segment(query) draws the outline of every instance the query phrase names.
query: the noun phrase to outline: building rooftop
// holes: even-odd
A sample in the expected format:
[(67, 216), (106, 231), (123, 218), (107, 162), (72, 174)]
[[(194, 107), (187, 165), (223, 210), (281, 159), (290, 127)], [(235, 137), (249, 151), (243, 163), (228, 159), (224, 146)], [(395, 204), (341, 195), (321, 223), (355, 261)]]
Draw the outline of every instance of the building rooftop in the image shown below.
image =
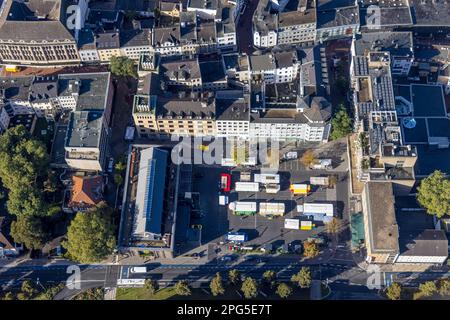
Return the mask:
[(71, 192), (71, 196), (68, 205), (69, 208), (73, 207), (78, 209), (79, 208), (88, 208), (94, 206), (100, 202), (103, 198), (102, 191), (103, 181), (102, 176), (72, 176), (72, 180), (73, 186)]
[(22, 77), (0, 77), (0, 100), (28, 100), (29, 93), (34, 77), (32, 76), (26, 76)]
[(438, 27), (446, 26), (450, 26), (450, 2), (441, 0), (408, 0), (411, 7), (411, 11), (413, 16), (414, 24), (420, 26), (440, 26)]
[(156, 113), (157, 118), (171, 118), (175, 119), (178, 117), (185, 119), (186, 117), (194, 119), (199, 119), (209, 120), (214, 119), (215, 115), (215, 108), (214, 104), (204, 99), (200, 98), (195, 100), (190, 97), (182, 98), (170, 98), (158, 97)]
[(161, 236), (162, 231), (164, 196), (164, 192), (166, 183), (167, 151), (162, 150), (157, 148), (151, 147), (140, 152), (140, 156), (138, 177), (137, 190), (135, 204), (135, 212), (133, 224), (133, 237), (138, 238), (147, 238), (147, 233), (157, 236)]
[(183, 60), (170, 57), (161, 59), (160, 66), (160, 75), (163, 75), (165, 79), (171, 80), (184, 81), (190, 81), (193, 79), (197, 79), (201, 78), (200, 65), (199, 67), (198, 59), (189, 59)]
[(367, 52), (372, 51), (388, 51), (391, 56), (406, 56), (413, 57), (413, 41), (412, 32), (371, 32), (369, 33), (364, 33), (356, 36), (355, 45), (355, 51), (356, 55), (366, 55)]
[(376, 254), (399, 254), (399, 241), (398, 243), (399, 233), (398, 226), (396, 220), (394, 204), (395, 204), (395, 200), (393, 194), (392, 182), (367, 182), (365, 186), (365, 195), (368, 206), (368, 211), (365, 217), (369, 226), (369, 239), (365, 240), (370, 243), (371, 251)]
[(121, 31), (120, 38), (120, 46), (123, 47), (131, 47), (146, 46), (150, 47), (151, 39), (151, 33), (149, 29), (140, 29), (136, 30), (127, 30)]
[(30, 102), (34, 102), (47, 101), (52, 98), (56, 98), (58, 95), (58, 86), (57, 77), (36, 77), (33, 82), (30, 89), (29, 100)]
[(188, 5), (189, 8), (200, 9), (217, 10), (219, 6), (219, 0), (189, 0)]
[(34, 41), (37, 43), (60, 41), (65, 41), (74, 42), (75, 40), (73, 36), (66, 27), (64, 23), (66, 20), (66, 9), (69, 1), (59, 0), (30, 0), (25, 2), (13, 1), (4, 1), (0, 15), (0, 39), (4, 41), (10, 40), (15, 41), (23, 41), (27, 43)]
[(104, 31), (106, 32), (102, 32), (96, 33), (95, 38), (95, 42), (98, 50), (116, 49), (120, 48), (120, 35), (118, 31)]
[(199, 65), (201, 74), (202, 82), (203, 83), (212, 83), (217, 82), (226, 81), (225, 73), (223, 67), (222, 61), (218, 60), (214, 61), (201, 62)]
[(76, 110), (103, 110), (105, 109), (108, 97), (110, 82), (110, 72), (103, 72), (99, 73), (91, 73), (69, 74), (60, 74), (58, 77), (58, 96), (65, 96), (75, 94), (77, 95), (77, 103)]
[(236, 90), (228, 90), (226, 91), (217, 91), (216, 94), (215, 103), (217, 115), (215, 120), (228, 121), (249, 121), (249, 117), (250, 113), (249, 107), (248, 98), (243, 96), (242, 91)]
[(153, 44), (159, 46), (167, 42), (172, 44), (173, 45), (178, 45), (180, 42), (181, 35), (180, 26), (176, 25), (172, 27), (158, 27), (153, 30), (154, 37), (153, 40)]
[(97, 111), (75, 111), (70, 114), (70, 118), (69, 123), (66, 140), (66, 148), (69, 147), (98, 148), (100, 144), (100, 139), (102, 127), (103, 116), (103, 112)]
[(276, 69), (276, 66), (275, 61), (272, 54), (264, 54), (262, 55), (250, 55), (249, 58), (250, 69), (253, 71), (257, 71), (272, 70)]
[(359, 24), (360, 20), (359, 19), (359, 10), (357, 6), (351, 6), (351, 7), (323, 10), (318, 13), (317, 20), (318, 28), (328, 28), (332, 27), (352, 25)]

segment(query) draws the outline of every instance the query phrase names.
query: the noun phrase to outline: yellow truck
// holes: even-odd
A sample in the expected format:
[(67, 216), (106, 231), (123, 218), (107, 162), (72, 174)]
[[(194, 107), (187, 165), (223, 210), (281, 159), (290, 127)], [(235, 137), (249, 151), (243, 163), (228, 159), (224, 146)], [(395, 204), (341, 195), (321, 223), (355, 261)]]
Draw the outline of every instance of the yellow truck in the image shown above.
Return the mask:
[(20, 67), (15, 65), (5, 65), (5, 70), (8, 72), (15, 72), (13, 73), (20, 71)]
[(295, 195), (306, 195), (310, 193), (311, 191), (311, 186), (308, 184), (291, 184), (290, 187), (290, 191)]

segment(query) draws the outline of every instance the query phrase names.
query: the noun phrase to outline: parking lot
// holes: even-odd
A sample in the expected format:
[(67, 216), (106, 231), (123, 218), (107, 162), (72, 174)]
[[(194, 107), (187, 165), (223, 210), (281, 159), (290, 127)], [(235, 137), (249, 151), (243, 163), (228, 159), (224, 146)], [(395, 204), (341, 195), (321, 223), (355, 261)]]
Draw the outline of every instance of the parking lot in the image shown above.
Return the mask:
[[(307, 202), (324, 203), (333, 203), (335, 216), (345, 220), (348, 214), (344, 213), (347, 209), (348, 189), (347, 171), (312, 170), (304, 168), (299, 161), (295, 159), (281, 163), (279, 171), (276, 173), (280, 175), (280, 191), (275, 194), (268, 194), (264, 191), (254, 192), (238, 192), (234, 190), (236, 182), (240, 180), (240, 171), (251, 171), (252, 182), (255, 174), (260, 172), (258, 168), (249, 169), (214, 166), (194, 166), (194, 192), (198, 192), (200, 196), (200, 204), (203, 216), (194, 223), (202, 224), (202, 245), (211, 242), (218, 243), (225, 240), (225, 235), (229, 232), (245, 232), (248, 236), (247, 245), (263, 246), (271, 243), (275, 249), (285, 244), (295, 244), (313, 236), (319, 235), (325, 230), (322, 222), (314, 222), (315, 228), (310, 231), (284, 229), (284, 222), (285, 218), (298, 218), (302, 220), (308, 219), (297, 212), (297, 205)], [(219, 182), (221, 173), (230, 173), (232, 191), (228, 194), (229, 202), (236, 201), (248, 201), (260, 203), (267, 202), (281, 202), (285, 204), (285, 215), (281, 217), (266, 218), (258, 214), (246, 216), (235, 215), (227, 206), (219, 205)], [(310, 194), (306, 196), (292, 195), (289, 189), (290, 183), (308, 183), (311, 176), (325, 176), (334, 175), (338, 178), (335, 188), (329, 188), (313, 186)], [(340, 154), (335, 152), (334, 157), (339, 160), (345, 157), (343, 149)], [(345, 168), (341, 161), (334, 161), (339, 168)]]

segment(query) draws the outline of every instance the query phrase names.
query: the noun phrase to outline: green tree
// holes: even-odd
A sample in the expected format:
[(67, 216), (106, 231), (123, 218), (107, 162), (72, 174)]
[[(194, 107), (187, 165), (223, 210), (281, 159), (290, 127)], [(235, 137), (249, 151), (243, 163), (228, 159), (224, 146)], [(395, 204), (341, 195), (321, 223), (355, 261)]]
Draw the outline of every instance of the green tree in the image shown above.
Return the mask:
[(158, 283), (154, 280), (150, 279), (146, 279), (145, 281), (144, 288), (148, 291), (150, 295), (154, 295), (159, 288)]
[(444, 297), (450, 295), (450, 280), (446, 279), (443, 279), (439, 281), (439, 294)]
[(316, 162), (316, 158), (312, 150), (306, 150), (303, 154), (301, 158), (300, 157), (300, 161), (305, 167), (309, 167)]
[(426, 178), (422, 180), (418, 188), (417, 199), (420, 205), (425, 208), (428, 214), (435, 215), (439, 218), (447, 214), (450, 214), (450, 180), (446, 179), (444, 175), (441, 171), (437, 170), (430, 175)]
[(47, 214), (47, 204), (43, 201), (42, 192), (44, 189), (44, 182), (47, 177), (47, 169), (49, 158), (45, 145), (40, 141), (33, 138), (24, 126), (20, 125), (9, 129), (0, 136), (0, 178), (4, 186), (8, 191), (8, 200), (7, 204), (9, 213), (16, 215), (40, 215), (42, 216)]
[(435, 283), (432, 281), (428, 281), (419, 285), (419, 291), (421, 295), (427, 297), (431, 296), (437, 291), (437, 287)]
[(190, 296), (191, 294), (191, 290), (186, 280), (180, 280), (182, 281), (178, 281), (175, 286), (175, 291), (177, 295), (186, 296)]
[(42, 222), (40, 217), (35, 216), (31, 215), (21, 215), (17, 216), (17, 220), (12, 222), (11, 227), (11, 235), (16, 243), (20, 243), (24, 245), (29, 249), (41, 249), (44, 245), (47, 239), (48, 239), (48, 235), (43, 228)]
[(402, 288), (400, 284), (396, 282), (393, 282), (388, 288), (387, 286), (386, 295), (390, 300), (400, 300), (401, 298)]
[(15, 297), (13, 293), (12, 292), (8, 292), (3, 296), (2, 300), (15, 300)]
[(132, 60), (127, 57), (120, 57), (113, 56), (110, 60), (110, 70), (114, 75), (128, 77), (126, 76), (137, 77), (137, 73), (134, 64), (133, 60)]
[(27, 297), (31, 297), (38, 293), (38, 291), (34, 283), (30, 280), (26, 280), (22, 282), (21, 289), (22, 293), (24, 293)]
[(112, 209), (107, 206), (106, 203), (103, 202), (95, 207), (83, 213), (79, 212), (72, 221), (68, 229), (67, 236), (67, 241), (63, 242), (63, 246), (67, 249), (67, 254), (70, 259), (83, 263), (89, 263), (98, 262), (107, 257), (112, 252), (115, 247), (114, 227), (112, 223)]
[(255, 279), (254, 279), (250, 277), (246, 277), (243, 282), (241, 287), (241, 291), (243, 292), (245, 298), (248, 299), (255, 298), (258, 294), (258, 285)]
[(120, 173), (124, 172), (126, 168), (126, 163), (122, 161), (120, 161), (116, 163), (114, 167), (116, 168), (114, 169)]
[(287, 298), (292, 294), (292, 290), (293, 291), (291, 287), (285, 283), (280, 283), (277, 288), (276, 292), (279, 297), (282, 298)]
[(330, 221), (325, 224), (325, 228), (327, 233), (332, 234), (336, 234), (341, 230), (342, 226), (341, 220), (335, 217), (333, 217)]
[(211, 293), (214, 295), (212, 296), (216, 296), (224, 294), (225, 290), (223, 284), (222, 278), (219, 272), (217, 272), (215, 277), (211, 280), (210, 285)]
[(332, 128), (332, 132), (330, 136), (332, 140), (335, 140), (346, 136), (352, 132), (352, 122), (350, 117), (345, 109), (344, 105), (340, 105), (339, 110), (335, 115), (331, 122)]
[(241, 276), (239, 271), (235, 269), (231, 269), (233, 270), (229, 270), (228, 275), (229, 280), (233, 285), (237, 285), (240, 281), (241, 280)]
[(291, 277), (291, 281), (301, 288), (308, 288), (311, 286), (312, 278), (310, 268), (306, 267), (302, 267), (300, 271), (296, 274)]
[(276, 274), (275, 271), (271, 270), (266, 270), (263, 274), (263, 279), (265, 282), (271, 286), (273, 286), (274, 282), (276, 278)]
[(313, 258), (319, 255), (319, 249), (318, 244), (314, 241), (306, 241), (303, 243), (304, 249), (304, 256), (308, 258)]
[(121, 174), (119, 173), (115, 173), (114, 176), (114, 181), (117, 186), (118, 186), (122, 185), (123, 181), (123, 178)]

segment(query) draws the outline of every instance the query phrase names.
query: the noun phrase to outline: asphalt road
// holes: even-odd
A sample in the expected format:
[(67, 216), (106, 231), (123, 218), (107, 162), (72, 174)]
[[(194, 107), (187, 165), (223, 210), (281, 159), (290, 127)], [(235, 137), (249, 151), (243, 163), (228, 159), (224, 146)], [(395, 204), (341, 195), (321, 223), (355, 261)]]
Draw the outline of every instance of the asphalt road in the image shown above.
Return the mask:
[(259, 0), (249, 0), (246, 6), (244, 13), (239, 17), (239, 21), (237, 27), (236, 33), (238, 38), (238, 47), (240, 48), (240, 52), (243, 53), (252, 54), (255, 50), (253, 46), (253, 38), (252, 29), (253, 31), (252, 22), (252, 18), (258, 4)]

